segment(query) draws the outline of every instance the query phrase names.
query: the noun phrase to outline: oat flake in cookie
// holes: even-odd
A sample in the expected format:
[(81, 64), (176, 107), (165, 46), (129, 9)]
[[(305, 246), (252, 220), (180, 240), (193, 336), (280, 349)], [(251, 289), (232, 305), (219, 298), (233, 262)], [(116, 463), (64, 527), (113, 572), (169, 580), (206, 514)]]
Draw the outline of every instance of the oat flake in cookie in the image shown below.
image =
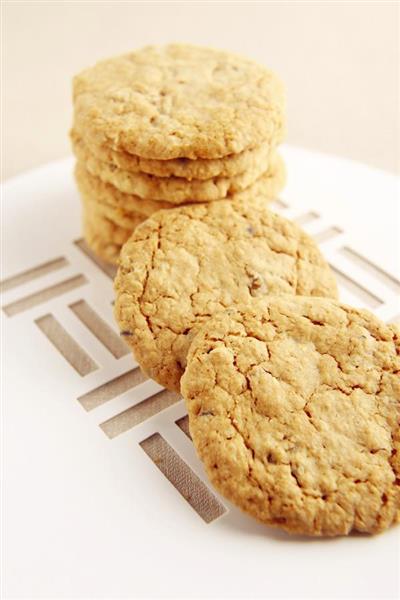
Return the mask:
[(217, 201), (206, 204), (159, 211), (138, 227), (121, 251), (119, 270), (115, 282), (116, 297), (115, 314), (121, 330), (133, 333), (127, 338), (142, 369), (158, 382), (169, 389), (179, 391), (189, 346), (199, 326), (217, 311), (236, 304), (246, 302), (257, 296), (288, 294), (336, 297), (336, 285), (333, 275), (315, 243), (299, 227), (265, 208), (265, 203)]
[(282, 87), (276, 76), (253, 61), (222, 51), (188, 45), (173, 44), (163, 47), (149, 47), (101, 62), (74, 77), (73, 91), (75, 116), (73, 129), (82, 133), (96, 145), (109, 145), (115, 150), (126, 152), (150, 159), (174, 159), (179, 157), (209, 159), (223, 158), (266, 143), (273, 147), (282, 140), (284, 127), (284, 100)]
[(400, 361), (399, 328), (383, 323), (367, 311), (357, 310), (328, 299), (291, 297), (253, 300), (252, 304), (221, 312), (206, 323), (194, 340), (188, 355), (188, 365), (182, 381), (182, 391), (188, 407), (191, 433), (198, 455), (204, 463), (208, 476), (217, 489), (240, 508), (263, 522), (295, 533), (332, 536), (347, 534), (353, 530), (371, 533), (379, 532), (399, 520), (400, 496)]

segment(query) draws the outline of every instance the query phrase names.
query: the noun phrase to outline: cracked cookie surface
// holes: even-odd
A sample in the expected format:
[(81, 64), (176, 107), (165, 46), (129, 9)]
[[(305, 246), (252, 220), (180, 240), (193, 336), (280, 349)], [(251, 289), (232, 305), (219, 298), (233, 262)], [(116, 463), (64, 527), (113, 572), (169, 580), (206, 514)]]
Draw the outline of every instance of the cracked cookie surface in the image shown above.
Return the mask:
[(274, 74), (250, 60), (222, 51), (188, 45), (173, 44), (163, 47), (150, 47), (101, 62), (74, 77), (73, 92), (75, 113), (74, 129), (85, 132), (95, 145), (104, 145), (149, 159), (174, 159), (179, 157), (212, 159), (219, 158), (266, 143), (275, 145), (282, 140), (284, 125), (284, 97), (281, 84)]
[(253, 297), (275, 294), (293, 294), (335, 297), (337, 292), (334, 277), (315, 243), (296, 225), (270, 211), (258, 202), (240, 202), (219, 201), (205, 204), (160, 211), (154, 214), (137, 228), (122, 250), (119, 269), (115, 282), (116, 297), (115, 313), (120, 329), (131, 333), (126, 339), (142, 369), (161, 384), (170, 389), (179, 391), (181, 377), (185, 368), (188, 348), (199, 326), (217, 311), (238, 303), (246, 302)]
[(383, 323), (367, 311), (354, 309), (324, 298), (287, 297), (255, 299), (251, 304), (221, 312), (203, 326), (191, 345), (187, 368), (182, 380), (182, 391), (188, 407), (191, 433), (197, 451), (211, 481), (220, 492), (243, 510), (267, 524), (277, 526), (294, 533), (331, 536), (348, 534), (352, 530), (373, 533), (383, 530), (399, 519), (400, 497), (400, 361), (399, 328)]

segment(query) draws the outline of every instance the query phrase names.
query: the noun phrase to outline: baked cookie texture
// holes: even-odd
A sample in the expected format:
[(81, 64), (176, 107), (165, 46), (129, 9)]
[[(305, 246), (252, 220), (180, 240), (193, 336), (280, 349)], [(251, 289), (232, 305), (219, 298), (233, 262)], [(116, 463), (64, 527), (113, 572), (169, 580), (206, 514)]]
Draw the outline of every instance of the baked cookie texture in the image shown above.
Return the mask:
[(315, 243), (298, 226), (264, 208), (266, 203), (217, 201), (156, 212), (137, 228), (122, 250), (115, 285), (116, 294), (115, 315), (121, 330), (131, 333), (125, 337), (142, 369), (158, 382), (169, 389), (179, 391), (181, 377), (185, 368), (188, 349), (199, 326), (217, 311), (259, 296), (282, 294), (337, 297), (336, 283), (327, 264)]
[[(166, 201), (172, 204), (180, 204), (189, 202), (205, 202), (224, 198), (244, 190), (253, 184), (256, 180), (267, 172), (270, 161), (268, 155), (265, 160), (254, 167), (231, 177), (215, 177), (204, 180), (194, 179), (188, 180), (182, 177), (167, 177), (162, 178), (144, 173), (134, 173), (120, 169), (114, 166), (99, 160), (82, 144), (73, 144), (75, 155), (91, 174), (97, 177), (105, 183), (109, 183), (123, 193), (136, 195), (143, 199), (148, 199), (158, 201)], [(272, 157), (274, 162), (278, 161), (276, 157)]]
[(208, 179), (214, 177), (230, 177), (248, 170), (252, 170), (260, 164), (266, 162), (271, 151), (270, 146), (266, 143), (237, 154), (231, 154), (219, 159), (196, 159), (180, 158), (168, 160), (145, 159), (139, 156), (122, 151), (114, 150), (111, 146), (97, 145), (85, 136), (85, 132), (78, 132), (72, 128), (70, 135), (73, 148), (84, 146), (88, 152), (99, 160), (122, 170), (134, 173), (145, 173), (159, 177), (182, 177), (188, 180), (195, 179)]
[(164, 47), (149, 47), (101, 62), (77, 75), (73, 82), (73, 95), (75, 111), (74, 129), (84, 133), (97, 145), (103, 145), (148, 159), (174, 159), (183, 157), (191, 159), (217, 159), (268, 143), (275, 145), (282, 140), (284, 129), (284, 95), (281, 83), (274, 74), (250, 60), (222, 51), (187, 45), (172, 44)]
[[(134, 231), (139, 215), (148, 216), (161, 209), (170, 209), (176, 206), (220, 200), (266, 202), (280, 193), (286, 182), (285, 165), (276, 150), (283, 137), (285, 104), (282, 85), (272, 73), (254, 62), (226, 52), (187, 45), (172, 45), (162, 47), (149, 47), (103, 61), (77, 75), (73, 82), (74, 119), (71, 134), (72, 149), (77, 158), (76, 179), (83, 202), (90, 201), (85, 208), (85, 223), (89, 220), (91, 208), (97, 213), (85, 227), (89, 245), (100, 248), (101, 256), (115, 263), (120, 245), (117, 240), (126, 239), (126, 231)], [(104, 249), (108, 242), (112, 252)], [(98, 214), (107, 222), (101, 224)], [(96, 234), (95, 225), (100, 224), (100, 229)]]
[(154, 212), (163, 209), (174, 208), (173, 203), (143, 199), (133, 194), (126, 194), (120, 191), (111, 184), (103, 182), (101, 179), (90, 173), (83, 162), (77, 162), (75, 168), (75, 178), (81, 195), (89, 195), (96, 200), (99, 205), (105, 205), (126, 211), (134, 211), (148, 217)]
[(317, 536), (344, 535), (354, 531), (376, 534), (400, 519), (400, 329), (393, 325), (386, 325), (367, 311), (355, 309), (325, 298), (286, 297), (254, 299), (251, 303), (220, 312), (203, 325), (191, 344), (181, 388), (188, 408), (191, 434), (198, 454), (213, 485), (234, 504), (266, 524), (282, 528), (289, 532)]
[(83, 203), (86, 205), (86, 211), (95, 213), (103, 216), (117, 226), (127, 229), (130, 235), (135, 228), (145, 220), (145, 215), (134, 211), (125, 211), (119, 207), (111, 206), (107, 204), (98, 203), (96, 196), (94, 199), (91, 195), (82, 194)]
[(120, 225), (108, 217), (106, 213), (99, 208), (97, 204), (84, 196), (83, 203), (82, 221), (84, 237), (90, 249), (103, 260), (111, 264), (117, 264), (121, 248), (125, 242), (129, 239), (133, 227), (143, 222), (144, 217), (138, 215), (135, 223), (129, 228)]
[[(128, 212), (133, 211), (148, 216), (161, 209), (175, 208), (175, 204), (165, 201), (159, 201), (141, 198), (136, 195), (122, 192), (110, 184), (91, 174), (84, 163), (78, 162), (75, 169), (75, 176), (79, 190), (84, 195), (89, 195), (100, 204), (105, 204)], [(280, 156), (276, 154), (271, 158), (269, 167), (264, 175), (243, 191), (232, 194), (228, 199), (235, 200), (263, 201), (266, 203), (277, 196), (284, 186), (286, 181), (286, 172), (284, 163)], [(192, 203), (187, 201), (186, 205)]]

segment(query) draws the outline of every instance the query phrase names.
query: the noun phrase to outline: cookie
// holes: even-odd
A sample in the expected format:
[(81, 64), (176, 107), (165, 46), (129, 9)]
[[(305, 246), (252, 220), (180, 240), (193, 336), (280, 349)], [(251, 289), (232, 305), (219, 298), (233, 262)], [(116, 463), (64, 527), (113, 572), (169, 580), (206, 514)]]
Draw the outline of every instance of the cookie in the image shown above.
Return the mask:
[(143, 199), (160, 200), (169, 202), (173, 204), (181, 204), (188, 201), (195, 202), (203, 202), (221, 199), (230, 196), (247, 188), (268, 170), (269, 157), (252, 169), (231, 177), (217, 177), (204, 180), (194, 179), (190, 180), (180, 177), (158, 177), (139, 172), (135, 173), (119, 169), (113, 165), (99, 160), (89, 151), (82, 142), (73, 144), (74, 153), (80, 162), (84, 164), (89, 172), (106, 183), (110, 183), (121, 192), (138, 196)]
[(150, 159), (174, 159), (184, 157), (191, 159), (218, 159), (266, 143), (274, 146), (282, 140), (284, 129), (284, 96), (281, 83), (274, 74), (250, 60), (222, 51), (188, 45), (173, 44), (163, 47), (149, 47), (101, 62), (77, 75), (72, 82), (75, 114), (74, 129), (85, 132), (95, 145), (102, 145)]
[(276, 153), (272, 153), (270, 158), (269, 167), (266, 173), (258, 179), (250, 186), (244, 190), (236, 193), (228, 199), (238, 201), (247, 201), (247, 200), (260, 202), (262, 204), (276, 198), (278, 196), (285, 186), (287, 177), (285, 164), (280, 155)]
[(99, 160), (114, 166), (119, 169), (135, 173), (144, 173), (161, 177), (182, 177), (188, 180), (195, 179), (207, 179), (220, 176), (225, 177), (231, 177), (247, 170), (254, 170), (261, 162), (265, 164), (272, 149), (266, 144), (246, 150), (238, 154), (231, 154), (220, 159), (199, 159), (195, 160), (184, 158), (180, 158), (168, 160), (159, 160), (145, 159), (133, 154), (115, 150), (105, 145), (96, 145), (82, 133), (72, 130), (70, 135), (73, 145), (85, 145), (90, 153)]
[(80, 193), (84, 196), (88, 196), (94, 198), (100, 204), (105, 204), (112, 207), (126, 211), (134, 211), (145, 216), (149, 216), (154, 212), (161, 209), (174, 208), (173, 204), (166, 202), (159, 201), (145, 200), (135, 195), (122, 193), (110, 184), (104, 182), (100, 179), (89, 172), (84, 164), (78, 162), (75, 167), (75, 177)]
[(132, 233), (132, 228), (128, 228), (122, 227), (110, 219), (99, 210), (93, 202), (83, 201), (83, 231), (86, 242), (92, 251), (102, 259), (112, 264), (117, 264), (121, 248), (126, 241), (128, 240)]
[(400, 330), (393, 325), (387, 326), (367, 311), (354, 309), (324, 298), (287, 297), (255, 299), (252, 304), (221, 312), (206, 323), (193, 341), (189, 352), (187, 369), (182, 380), (182, 391), (188, 407), (190, 430), (197, 452), (211, 481), (223, 495), (246, 512), (268, 525), (280, 527), (289, 532), (317, 536), (345, 535), (353, 531), (377, 533), (399, 520), (400, 496)]
[[(129, 212), (133, 211), (148, 216), (161, 209), (173, 208), (175, 205), (171, 203), (144, 199), (132, 194), (126, 194), (118, 190), (113, 186), (100, 180), (98, 177), (91, 175), (84, 165), (78, 162), (75, 168), (75, 177), (81, 194), (91, 197), (99, 203), (108, 205), (123, 211)], [(284, 163), (280, 156), (277, 155), (270, 161), (270, 167), (264, 176), (260, 177), (254, 184), (241, 192), (236, 193), (231, 199), (234, 200), (250, 200), (266, 202), (274, 198), (280, 193), (284, 186), (286, 181), (286, 173)]]
[(218, 201), (206, 204), (189, 206), (156, 212), (138, 227), (121, 251), (120, 266), (115, 282), (116, 297), (115, 315), (121, 329), (132, 334), (126, 338), (143, 370), (159, 383), (170, 389), (179, 391), (181, 377), (186, 365), (186, 355), (192, 339), (199, 326), (213, 314), (227, 306), (245, 302), (253, 297), (275, 294), (295, 294), (317, 296), (337, 296), (336, 283), (327, 264), (315, 243), (299, 227), (265, 208), (261, 203)]
[(100, 203), (94, 198), (88, 195), (82, 195), (83, 202), (87, 205), (87, 209), (94, 212), (119, 226), (132, 232), (140, 224), (145, 220), (146, 216), (137, 212), (124, 210), (119, 207), (112, 206)]

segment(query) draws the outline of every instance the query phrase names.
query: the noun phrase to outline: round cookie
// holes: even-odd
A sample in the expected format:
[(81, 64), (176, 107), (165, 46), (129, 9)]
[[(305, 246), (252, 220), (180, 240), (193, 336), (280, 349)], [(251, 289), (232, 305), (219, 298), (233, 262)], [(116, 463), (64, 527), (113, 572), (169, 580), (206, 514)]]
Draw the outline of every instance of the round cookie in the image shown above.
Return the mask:
[(149, 159), (172, 159), (183, 157), (194, 159), (216, 159), (267, 143), (274, 147), (282, 139), (284, 127), (284, 97), (281, 84), (274, 74), (250, 60), (222, 51), (188, 45), (173, 44), (163, 47), (146, 47), (141, 50), (103, 61), (77, 75), (73, 83), (75, 118), (74, 129), (82, 131), (97, 145), (104, 145)]
[(188, 356), (188, 365), (182, 380), (182, 391), (188, 407), (190, 430), (198, 455), (203, 462), (210, 480), (223, 495), (249, 514), (269, 525), (280, 527), (292, 533), (331, 536), (349, 534), (352, 530), (376, 534), (400, 518), (400, 330), (393, 325), (387, 326), (367, 311), (354, 309), (324, 298), (288, 297), (255, 299), (252, 304), (221, 312), (206, 323), (193, 341)]
[(157, 212), (138, 227), (123, 248), (120, 257), (120, 266), (115, 282), (116, 297), (115, 314), (121, 330), (132, 332), (127, 338), (141, 367), (154, 379), (169, 389), (179, 391), (181, 377), (186, 365), (186, 355), (193, 337), (200, 325), (217, 311), (229, 306), (247, 301), (253, 297), (274, 294), (294, 294), (318, 296), (336, 296), (336, 283), (327, 264), (315, 243), (296, 225), (266, 209), (260, 202), (233, 202), (224, 200), (201, 205), (194, 205)]
[[(82, 163), (78, 162), (75, 168), (75, 177), (81, 194), (92, 197), (100, 204), (106, 204), (126, 212), (133, 211), (148, 216), (161, 209), (175, 208), (174, 204), (163, 201), (157, 201), (144, 199), (132, 194), (126, 194), (120, 191), (112, 185), (103, 181), (90, 173)], [(237, 193), (230, 199), (235, 200), (250, 200), (266, 202), (274, 198), (280, 193), (284, 186), (286, 181), (286, 173), (284, 163), (280, 156), (275, 154), (271, 159), (269, 168), (266, 173), (246, 189)]]
[(190, 180), (180, 177), (161, 178), (143, 173), (134, 173), (119, 169), (114, 165), (100, 161), (91, 153), (83, 143), (73, 143), (73, 150), (78, 159), (92, 175), (96, 176), (104, 182), (111, 184), (120, 191), (124, 193), (136, 195), (144, 199), (167, 201), (173, 204), (181, 204), (188, 201), (195, 202), (203, 202), (221, 199), (230, 196), (247, 188), (268, 170), (269, 157), (252, 169), (231, 177), (218, 177), (205, 180), (194, 179)]
[(139, 172), (160, 177), (183, 177), (188, 180), (195, 179), (207, 179), (220, 176), (225, 177), (231, 177), (248, 170), (253, 170), (261, 163), (266, 163), (271, 150), (268, 144), (264, 144), (237, 154), (232, 154), (219, 159), (199, 159), (195, 160), (184, 158), (180, 158), (168, 160), (159, 160), (147, 159), (121, 151), (117, 151), (105, 145), (97, 145), (85, 136), (85, 132), (78, 132), (72, 129), (70, 136), (73, 145), (84, 143), (88, 150), (92, 154), (99, 160), (115, 166), (119, 169), (135, 173)]
[[(84, 200), (83, 205), (83, 231), (85, 240), (91, 250), (102, 259), (107, 262), (113, 264), (117, 264), (121, 248), (126, 241), (128, 240), (132, 233), (132, 229), (123, 227), (108, 218), (97, 208), (95, 203)], [(139, 221), (142, 222), (143, 218)]]

